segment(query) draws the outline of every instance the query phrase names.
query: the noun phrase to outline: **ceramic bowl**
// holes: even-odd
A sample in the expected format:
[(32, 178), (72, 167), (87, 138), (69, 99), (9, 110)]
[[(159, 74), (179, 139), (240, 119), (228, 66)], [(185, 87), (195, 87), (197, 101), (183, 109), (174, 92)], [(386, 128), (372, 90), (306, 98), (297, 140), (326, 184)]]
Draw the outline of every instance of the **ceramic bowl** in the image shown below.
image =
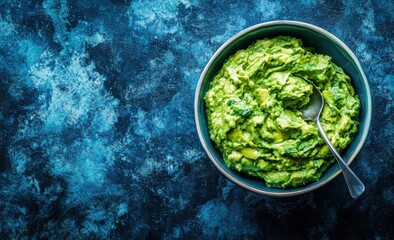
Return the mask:
[(218, 72), (225, 60), (239, 49), (244, 49), (258, 39), (274, 37), (280, 35), (288, 35), (293, 36), (302, 40), (305, 46), (314, 47), (317, 53), (328, 55), (332, 57), (333, 62), (340, 66), (350, 77), (355, 90), (359, 97), (361, 102), (360, 121), (359, 130), (351, 144), (342, 153), (343, 158), (348, 165), (354, 160), (362, 148), (366, 140), (370, 128), (372, 107), (370, 90), (368, 82), (359, 61), (355, 55), (342, 41), (332, 34), (322, 28), (303, 22), (281, 20), (277, 21), (266, 22), (252, 26), (242, 31), (235, 35), (222, 45), (214, 54), (204, 69), (200, 77), (196, 90), (194, 107), (195, 121), (198, 135), (202, 145), (208, 156), (219, 171), (233, 182), (242, 187), (249, 190), (260, 194), (272, 196), (292, 196), (309, 192), (318, 188), (326, 184), (339, 175), (341, 171), (338, 165), (335, 163), (331, 165), (317, 182), (313, 182), (301, 187), (284, 189), (271, 188), (267, 187), (263, 179), (253, 178), (228, 168), (222, 158), (221, 154), (210, 139), (208, 131), (205, 109), (204, 96), (208, 89), (210, 82)]

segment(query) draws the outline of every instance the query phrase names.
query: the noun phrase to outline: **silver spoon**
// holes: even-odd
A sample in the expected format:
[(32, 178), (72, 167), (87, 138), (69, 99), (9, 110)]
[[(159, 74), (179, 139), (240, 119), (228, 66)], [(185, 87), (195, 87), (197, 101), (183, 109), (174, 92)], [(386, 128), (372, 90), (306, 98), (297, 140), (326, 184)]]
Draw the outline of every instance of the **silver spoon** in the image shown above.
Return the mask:
[(310, 96), (310, 100), (308, 104), (301, 110), (303, 120), (312, 120), (316, 122), (318, 130), (320, 134), (330, 149), (332, 153), (336, 159), (341, 169), (350, 192), (351, 196), (355, 199), (359, 197), (365, 190), (365, 186), (344, 161), (331, 143), (327, 136), (323, 130), (320, 121), (320, 115), (323, 109), (324, 105), (324, 100), (321, 93), (314, 84), (310, 83), (309, 81), (305, 80), (313, 86), (313, 92)]

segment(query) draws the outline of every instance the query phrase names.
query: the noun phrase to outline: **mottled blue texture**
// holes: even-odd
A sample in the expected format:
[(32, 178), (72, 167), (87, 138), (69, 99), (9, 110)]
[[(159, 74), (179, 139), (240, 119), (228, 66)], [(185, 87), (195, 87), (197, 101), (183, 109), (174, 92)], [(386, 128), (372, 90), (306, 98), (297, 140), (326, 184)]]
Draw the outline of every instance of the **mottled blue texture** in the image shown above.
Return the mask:
[[(142, 238), (257, 239), (287, 239), (291, 237), (302, 239), (350, 239), (365, 238), (388, 239), (394, 235), (392, 220), (394, 216), (394, 153), (394, 40), (394, 2), (385, 0), (369, 1), (231, 1), (227, 2), (195, 0), (167, 1), (83, 1), (69, 0), (21, 1), (12, 0), (0, 2), (0, 238), (101, 239)], [(293, 198), (275, 198), (265, 197), (243, 190), (221, 176), (202, 150), (195, 130), (193, 111), (194, 92), (200, 73), (215, 50), (227, 39), (244, 28), (260, 22), (275, 19), (289, 19), (310, 22), (326, 29), (342, 39), (358, 56), (370, 82), (374, 106), (372, 126), (368, 140), (352, 167), (366, 185), (366, 193), (355, 202), (348, 194), (343, 178), (339, 177), (320, 190)]]

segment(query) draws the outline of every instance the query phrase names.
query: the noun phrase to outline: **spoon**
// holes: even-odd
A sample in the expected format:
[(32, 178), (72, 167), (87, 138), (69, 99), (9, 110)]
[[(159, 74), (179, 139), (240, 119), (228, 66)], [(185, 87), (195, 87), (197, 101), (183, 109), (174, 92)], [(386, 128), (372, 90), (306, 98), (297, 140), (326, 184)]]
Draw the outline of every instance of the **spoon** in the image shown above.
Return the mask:
[(303, 120), (311, 120), (315, 121), (319, 132), (322, 137), (328, 146), (338, 163), (341, 168), (344, 177), (351, 195), (355, 199), (359, 197), (365, 190), (365, 186), (344, 161), (331, 143), (327, 136), (322, 128), (320, 121), (320, 115), (323, 109), (324, 105), (324, 100), (321, 93), (314, 84), (310, 83), (309, 81), (305, 80), (313, 86), (313, 92), (310, 96), (310, 100), (306, 106), (305, 105), (301, 111)]

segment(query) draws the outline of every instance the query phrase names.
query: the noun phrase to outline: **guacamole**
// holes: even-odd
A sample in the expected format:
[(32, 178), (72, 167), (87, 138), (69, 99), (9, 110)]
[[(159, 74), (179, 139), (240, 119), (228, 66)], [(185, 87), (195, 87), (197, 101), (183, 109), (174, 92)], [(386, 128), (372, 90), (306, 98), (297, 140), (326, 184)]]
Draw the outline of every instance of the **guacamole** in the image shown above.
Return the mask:
[(325, 100), (325, 104), (320, 120), (323, 128), (331, 142), (339, 152), (343, 150), (352, 140), (358, 128), (359, 123), (358, 119), (360, 103), (349, 78), (342, 69), (332, 62), (331, 57), (316, 53), (310, 48), (304, 47), (301, 40), (287, 36), (280, 36), (275, 38), (259, 40), (245, 49), (238, 51), (227, 59), (218, 73), (211, 82), (209, 89), (205, 96), (206, 112), (210, 137), (215, 143), (228, 167), (251, 176), (264, 179), (266, 186), (280, 188), (295, 187), (304, 185), (309, 182), (318, 180), (326, 169), (334, 162), (331, 152), (319, 134), (316, 125), (313, 121), (303, 121), (300, 109), (308, 103), (313, 88), (305, 79), (315, 84), (322, 93)]

